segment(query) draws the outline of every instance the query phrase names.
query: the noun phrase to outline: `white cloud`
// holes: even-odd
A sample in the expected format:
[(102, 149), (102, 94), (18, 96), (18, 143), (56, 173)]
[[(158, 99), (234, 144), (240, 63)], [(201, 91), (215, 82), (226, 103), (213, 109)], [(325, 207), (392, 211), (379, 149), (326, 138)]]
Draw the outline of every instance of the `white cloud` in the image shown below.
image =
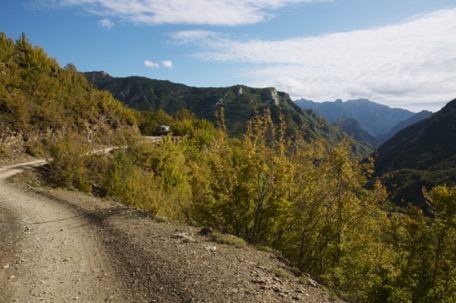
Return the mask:
[(172, 68), (173, 66), (173, 64), (171, 60), (164, 60), (159, 63), (148, 60), (145, 60), (143, 65), (149, 68), (155, 69), (160, 68), (160, 66), (164, 67), (165, 68)]
[(100, 20), (98, 23), (99, 26), (103, 28), (107, 28), (110, 29), (114, 27), (115, 25), (116, 24), (112, 21), (108, 19), (104, 18), (105, 19)]
[(174, 35), (176, 39), (193, 36), (199, 39), (199, 43), (206, 50), (199, 53), (199, 57), (207, 60), (249, 63), (249, 68), (242, 71), (243, 75), (251, 80), (251, 85), (262, 86), (274, 86), (290, 93), (296, 98), (303, 97), (319, 101), (365, 97), (376, 101), (404, 107), (411, 103), (449, 101), (456, 96), (456, 88), (454, 84), (456, 77), (456, 9), (447, 9), (416, 17), (399, 24), (359, 31), (335, 33), (318, 36), (276, 41), (255, 40), (247, 41), (230, 40), (214, 34), (184, 32)]
[(192, 43), (196, 43), (201, 44), (201, 42), (206, 40), (213, 44), (214, 40), (220, 35), (216, 32), (200, 30), (190, 30), (188, 31), (184, 31), (178, 32), (171, 34), (171, 38), (172, 38), (174, 42), (184, 44)]
[(159, 68), (159, 64), (158, 63), (147, 60), (144, 61), (144, 66), (147, 66), (145, 67), (156, 69), (154, 68)]
[(173, 66), (173, 65), (172, 61), (168, 60), (164, 60), (161, 62), (163, 67), (168, 68), (172, 68)]
[(326, 2), (332, 0), (190, 0), (76, 0), (35, 0), (43, 7), (61, 6), (62, 7), (80, 7), (89, 12), (97, 15), (104, 16), (115, 17), (137, 23), (149, 24), (153, 25), (158, 24), (195, 24), (218, 25), (229, 25), (252, 24), (260, 22), (268, 18), (272, 17), (272, 11), (288, 5), (313, 2)]

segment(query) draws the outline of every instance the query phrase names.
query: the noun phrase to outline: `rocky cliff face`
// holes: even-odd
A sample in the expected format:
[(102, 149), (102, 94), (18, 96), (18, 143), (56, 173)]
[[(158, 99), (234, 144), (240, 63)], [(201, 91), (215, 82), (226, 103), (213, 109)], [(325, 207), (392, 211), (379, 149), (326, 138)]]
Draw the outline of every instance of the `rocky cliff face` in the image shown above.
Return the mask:
[(17, 131), (12, 130), (3, 123), (0, 123), (0, 129), (1, 127), (2, 131), (0, 134), (0, 143), (3, 148), (11, 148), (15, 146), (19, 146), (23, 145), (24, 141), (23, 134)]

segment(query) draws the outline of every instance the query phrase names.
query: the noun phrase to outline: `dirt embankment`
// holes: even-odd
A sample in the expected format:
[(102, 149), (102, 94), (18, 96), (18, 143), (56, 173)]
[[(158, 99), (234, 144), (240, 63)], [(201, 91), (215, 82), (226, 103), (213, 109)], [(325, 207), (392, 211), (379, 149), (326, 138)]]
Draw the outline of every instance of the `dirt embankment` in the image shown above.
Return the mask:
[(5, 178), (17, 172), (11, 166), (0, 170), (0, 302), (313, 302), (341, 302), (310, 278), (297, 277), (292, 269), (270, 253), (258, 251), (253, 248), (213, 243), (208, 236), (200, 234), (198, 228), (159, 222), (151, 218), (142, 211), (75, 192), (27, 186), (16, 180), (14, 185), (6, 182)]

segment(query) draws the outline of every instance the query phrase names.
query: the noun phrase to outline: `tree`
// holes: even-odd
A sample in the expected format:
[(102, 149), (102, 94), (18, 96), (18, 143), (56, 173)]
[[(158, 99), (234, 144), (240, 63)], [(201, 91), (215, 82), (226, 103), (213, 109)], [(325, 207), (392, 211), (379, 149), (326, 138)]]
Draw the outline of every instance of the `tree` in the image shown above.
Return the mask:
[(432, 269), (429, 286), (430, 289), (427, 295), (429, 299), (435, 302), (456, 302), (456, 186), (448, 187), (444, 185), (435, 187), (429, 192), (424, 191), (424, 195), (431, 207), (433, 216), (431, 227), (434, 241), (433, 240), (432, 266), (427, 270)]

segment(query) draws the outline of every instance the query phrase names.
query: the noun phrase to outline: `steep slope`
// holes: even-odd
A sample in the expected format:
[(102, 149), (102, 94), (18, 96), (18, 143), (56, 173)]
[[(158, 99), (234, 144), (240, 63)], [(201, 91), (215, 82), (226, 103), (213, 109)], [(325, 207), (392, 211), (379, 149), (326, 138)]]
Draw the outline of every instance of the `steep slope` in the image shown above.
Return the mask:
[(349, 100), (344, 102), (339, 99), (333, 102), (326, 102), (320, 103), (302, 99), (294, 101), (299, 107), (313, 109), (332, 123), (350, 118), (353, 118), (358, 121), (361, 127), (375, 137), (387, 133), (392, 127), (405, 120), (414, 116), (414, 113), (403, 109), (391, 108), (387, 106), (376, 103), (366, 99)]
[(420, 112), (394, 126), (388, 133), (378, 136), (377, 135), (377, 140), (381, 143), (383, 143), (392, 137), (396, 134), (403, 129), (429, 117), (432, 115), (432, 112), (425, 110), (424, 110)]
[(192, 88), (186, 86), (181, 84), (173, 83), (169, 81), (149, 79), (142, 77), (113, 78), (108, 74), (104, 72), (89, 72), (84, 74), (88, 81), (96, 87), (103, 90), (109, 91), (114, 97), (130, 107), (140, 110), (149, 111), (154, 111), (159, 109), (163, 109), (169, 113), (174, 113), (187, 105), (182, 101), (184, 96), (188, 95)]
[(105, 142), (120, 129), (130, 129), (134, 131), (136, 121), (132, 111), (106, 93), (93, 88), (89, 85), (84, 77), (79, 74), (74, 66), (70, 64), (63, 68), (59, 66), (55, 59), (49, 58), (42, 48), (32, 46), (24, 35), (15, 41), (6, 37), (5, 33), (0, 33), (0, 130), (0, 157), (11, 155), (13, 150), (19, 153), (25, 150), (34, 155), (43, 155), (43, 146), (53, 138), (61, 136), (70, 131), (78, 132), (86, 138), (100, 143)]
[(347, 118), (349, 119), (341, 120), (340, 122), (332, 123), (344, 132), (351, 137), (352, 137), (357, 141), (368, 145), (372, 147), (377, 147), (379, 144), (378, 140), (363, 129), (361, 128), (360, 124), (356, 120), (352, 118)]
[(436, 113), (429, 118), (419, 122), (401, 131), (385, 143), (378, 149), (376, 158), (377, 162), (376, 167), (378, 172), (384, 173), (403, 168), (420, 169), (427, 169), (443, 161), (456, 154), (456, 136), (454, 136), (456, 129), (456, 99), (447, 104), (442, 110)]
[(402, 204), (412, 202), (424, 208), (424, 202), (421, 196), (421, 187), (424, 186), (428, 188), (440, 184), (456, 184), (456, 135), (456, 99), (447, 104), (443, 109), (430, 117), (402, 130), (378, 148), (375, 155), (375, 171), (377, 175), (382, 177), (388, 187), (396, 192), (395, 203)]
[[(334, 143), (340, 141), (344, 134), (329, 123), (314, 111), (300, 109), (290, 98), (288, 94), (277, 91), (273, 88), (253, 88), (241, 85), (222, 88), (203, 88), (191, 87), (166, 81), (150, 79), (142, 77), (132, 77), (122, 78), (112, 77), (104, 72), (92, 72), (83, 74), (97, 88), (109, 91), (113, 96), (129, 106), (136, 109), (152, 111), (162, 109), (171, 114), (184, 109), (191, 111), (200, 119), (206, 119), (216, 124), (216, 114), (223, 106), (225, 121), (228, 133), (233, 136), (239, 136), (245, 132), (248, 120), (252, 118), (256, 113), (260, 113), (266, 108), (270, 109), (274, 120), (278, 123), (279, 119), (279, 113), (283, 114), (288, 134), (295, 134), (303, 130), (308, 140), (320, 138)], [(360, 155), (367, 155), (371, 149), (356, 143), (354, 148)]]

